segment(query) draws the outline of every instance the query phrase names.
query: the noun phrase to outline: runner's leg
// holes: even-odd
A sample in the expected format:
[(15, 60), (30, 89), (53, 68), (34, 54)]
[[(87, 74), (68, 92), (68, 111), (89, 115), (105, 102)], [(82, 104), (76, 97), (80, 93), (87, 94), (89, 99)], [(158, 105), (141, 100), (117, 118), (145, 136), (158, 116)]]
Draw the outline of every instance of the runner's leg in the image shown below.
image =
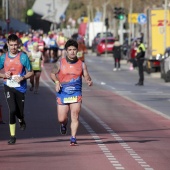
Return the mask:
[(30, 85), (31, 83), (30, 91), (33, 91), (34, 87), (34, 80), (35, 72), (30, 78)]
[(63, 124), (67, 124), (68, 119), (69, 105), (58, 105), (57, 108), (58, 120), (60, 124), (63, 123)]
[(37, 93), (38, 92), (39, 84), (40, 77), (41, 73), (41, 71), (37, 71), (35, 74), (35, 93)]
[(18, 119), (23, 120), (24, 120), (24, 108), (25, 98), (25, 94), (18, 91), (16, 91), (16, 99), (17, 107), (17, 111), (16, 115)]
[(79, 115), (81, 108), (81, 103), (72, 103), (71, 105), (70, 103), (71, 118), (71, 133), (72, 137), (76, 137), (77, 129), (78, 131), (79, 121)]
[(13, 91), (14, 90), (8, 87), (9, 86), (4, 85), (5, 97), (6, 97), (7, 103), (9, 110), (9, 124), (10, 132), (10, 136), (15, 136), (16, 130), (16, 116), (15, 118), (16, 114), (17, 106), (16, 104), (15, 95)]

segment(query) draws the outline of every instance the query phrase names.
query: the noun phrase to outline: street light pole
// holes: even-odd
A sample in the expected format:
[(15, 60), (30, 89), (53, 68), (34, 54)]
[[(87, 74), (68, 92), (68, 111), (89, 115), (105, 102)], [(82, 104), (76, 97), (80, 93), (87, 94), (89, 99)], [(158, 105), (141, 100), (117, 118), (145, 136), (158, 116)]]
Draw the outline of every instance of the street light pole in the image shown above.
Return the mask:
[(9, 30), (9, 7), (8, 0), (6, 0), (6, 18), (7, 30), (7, 34)]
[[(107, 6), (110, 2), (110, 0), (109, 0), (103, 4), (103, 24), (105, 22), (106, 14), (106, 8)], [(105, 53), (105, 57), (107, 57), (107, 35), (108, 27), (106, 27), (106, 33), (105, 44), (106, 48)], [(103, 28), (102, 30), (102, 35), (103, 33)]]
[(130, 20), (129, 27), (129, 31), (128, 44), (130, 45), (131, 40), (132, 36), (132, 17), (131, 19), (133, 8), (133, 0), (130, 0), (130, 5), (129, 12)]
[[(166, 48), (166, 43), (167, 37), (166, 39), (167, 33), (166, 29), (167, 23), (167, 12), (168, 0), (165, 0), (164, 9), (164, 45), (163, 43), (164, 47), (164, 51)], [(168, 13), (169, 15), (169, 10)]]

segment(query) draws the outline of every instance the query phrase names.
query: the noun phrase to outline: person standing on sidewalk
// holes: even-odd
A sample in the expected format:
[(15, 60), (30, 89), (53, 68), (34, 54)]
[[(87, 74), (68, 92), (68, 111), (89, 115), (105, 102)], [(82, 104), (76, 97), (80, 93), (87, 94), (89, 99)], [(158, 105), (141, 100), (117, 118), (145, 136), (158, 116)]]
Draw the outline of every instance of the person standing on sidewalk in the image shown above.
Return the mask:
[(144, 61), (145, 57), (144, 59), (145, 55), (145, 47), (143, 43), (142, 44), (141, 39), (137, 39), (137, 52), (136, 56), (138, 68), (139, 74), (139, 79), (138, 83), (134, 84), (138, 86), (143, 86), (144, 84), (144, 74), (143, 65)]
[(4, 54), (0, 57), (0, 69), (4, 69), (4, 73), (0, 73), (0, 77), (4, 79), (4, 87), (5, 95), (7, 102), (9, 110), (9, 119), (10, 137), (11, 135), (9, 142), (8, 140), (8, 144), (15, 144), (16, 140), (16, 135), (15, 137), (16, 129), (16, 118), (17, 116), (20, 126), (20, 130), (25, 130), (26, 126), (26, 124), (24, 118), (24, 110), (25, 94), (27, 86), (26, 81), (26, 79), (30, 78), (33, 74), (31, 67), (31, 65), (28, 57), (26, 53), (20, 52), (18, 51), (19, 43), (19, 39), (15, 34), (11, 34), (8, 38), (7, 43), (9, 52), (8, 52)]
[(121, 46), (119, 41), (117, 40), (116, 39), (113, 47), (113, 54), (114, 62), (115, 68), (114, 66), (113, 71), (115, 71), (120, 70), (120, 66), (121, 54)]
[(78, 46), (78, 45), (77, 41), (70, 39), (65, 43), (66, 56), (67, 57), (63, 58), (55, 64), (53, 69), (51, 73), (51, 77), (55, 84), (57, 98), (57, 102), (58, 106), (57, 105), (58, 120), (60, 123), (60, 130), (61, 134), (65, 135), (67, 131), (68, 115), (69, 110), (71, 113), (71, 132), (70, 145), (72, 146), (77, 145), (76, 134), (78, 129), (79, 121), (79, 115), (81, 107), (82, 99), (82, 75), (88, 85), (88, 86), (92, 86), (92, 80), (88, 72), (86, 64), (77, 58)]

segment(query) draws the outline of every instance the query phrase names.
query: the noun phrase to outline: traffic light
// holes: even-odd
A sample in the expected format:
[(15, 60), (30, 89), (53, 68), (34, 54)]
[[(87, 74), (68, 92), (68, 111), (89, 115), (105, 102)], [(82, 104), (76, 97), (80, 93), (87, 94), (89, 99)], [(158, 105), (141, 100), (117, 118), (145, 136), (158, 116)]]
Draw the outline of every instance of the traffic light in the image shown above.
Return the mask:
[(115, 7), (114, 10), (115, 17), (114, 15), (114, 17), (119, 20), (123, 20), (125, 17), (125, 13), (124, 8), (118, 7), (120, 8)]
[(109, 19), (107, 18), (105, 18), (105, 25), (108, 30), (109, 27)]

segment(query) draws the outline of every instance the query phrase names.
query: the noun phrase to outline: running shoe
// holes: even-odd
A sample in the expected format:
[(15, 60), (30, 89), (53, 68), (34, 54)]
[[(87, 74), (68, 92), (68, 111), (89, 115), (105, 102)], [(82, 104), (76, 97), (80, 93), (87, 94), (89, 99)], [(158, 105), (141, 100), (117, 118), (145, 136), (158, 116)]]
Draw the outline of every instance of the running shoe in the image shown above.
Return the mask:
[(9, 145), (12, 145), (16, 143), (16, 137), (15, 136), (11, 136), (9, 141), (8, 142)]
[(24, 119), (19, 119), (20, 129), (24, 131), (26, 128), (26, 124)]
[(67, 126), (66, 128), (67, 124), (61, 124), (60, 127), (60, 132), (63, 136), (64, 135), (67, 133)]
[(71, 137), (70, 140), (70, 146), (77, 146), (78, 145), (76, 139), (77, 138)]

